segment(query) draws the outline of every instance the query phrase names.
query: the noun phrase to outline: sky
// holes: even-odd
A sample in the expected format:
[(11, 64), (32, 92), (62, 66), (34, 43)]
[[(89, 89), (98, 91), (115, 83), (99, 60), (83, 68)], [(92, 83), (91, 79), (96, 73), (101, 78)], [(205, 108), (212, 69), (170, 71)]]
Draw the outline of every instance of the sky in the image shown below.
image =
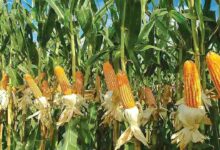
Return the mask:
[[(211, 10), (212, 10), (216, 11), (216, 15), (218, 15), (218, 6), (215, 1), (216, 0), (212, 0), (211, 6)], [(28, 9), (28, 7), (27, 3), (31, 5), (32, 1), (33, 0), (21, 0), (22, 3), (24, 7)], [(104, 4), (103, 0), (96, 0), (98, 6), (101, 8)], [(178, 5), (178, 1), (180, 0), (174, 0), (174, 7), (177, 7)], [(9, 3), (11, 3), (14, 1), (12, 0), (8, 0)], [(156, 4), (157, 4), (159, 0), (154, 0)], [(152, 9), (152, 5), (150, 3), (149, 8)], [(202, 4), (204, 4), (205, 0), (202, 0)], [(9, 6), (10, 8), (10, 5)]]
[[(212, 0), (211, 6), (211, 10), (215, 11), (216, 13), (216, 20), (219, 16), (217, 15), (219, 15), (218, 10), (218, 6), (216, 2), (214, 1), (216, 0)], [(31, 7), (32, 3), (32, 0), (21, 0), (22, 5), (28, 10), (30, 10), (29, 5), (28, 7), (28, 3)], [(105, 0), (96, 0), (96, 3), (99, 8), (102, 8), (104, 6), (104, 2), (103, 1)], [(178, 7), (179, 0), (174, 0), (174, 7)], [(12, 4), (14, 0), (8, 0), (8, 2), (9, 6), (8, 4), (9, 9), (11, 8), (11, 4)], [(108, 19), (107, 26), (111, 25), (111, 19)], [(34, 41), (36, 41), (37, 36), (36, 33), (33, 33), (34, 37)], [(153, 7), (151, 3), (149, 4), (149, 8), (151, 11)], [(154, 0), (156, 5), (157, 3), (158, 5), (159, 0)], [(204, 5), (205, 0), (202, 0), (202, 5)]]

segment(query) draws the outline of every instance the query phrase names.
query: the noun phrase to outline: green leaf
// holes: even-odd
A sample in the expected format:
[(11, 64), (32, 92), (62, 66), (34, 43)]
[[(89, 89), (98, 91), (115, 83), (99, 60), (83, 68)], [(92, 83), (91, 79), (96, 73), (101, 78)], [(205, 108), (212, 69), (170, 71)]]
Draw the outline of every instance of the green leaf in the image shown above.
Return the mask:
[(77, 142), (78, 135), (76, 131), (76, 128), (74, 127), (73, 126), (74, 121), (72, 119), (70, 122), (66, 124), (65, 128), (66, 130), (64, 134), (63, 135), (63, 139), (62, 143), (59, 144), (58, 149), (61, 150), (78, 150), (79, 148)]
[(92, 18), (93, 18), (91, 10), (89, 7), (81, 7), (81, 8), (76, 10), (76, 17), (79, 22), (80, 25), (85, 35), (91, 28), (92, 26)]
[(46, 0), (49, 4), (54, 10), (58, 16), (62, 19), (64, 19), (64, 14), (63, 16), (64, 13), (62, 9), (61, 8), (60, 4), (58, 4), (56, 0)]

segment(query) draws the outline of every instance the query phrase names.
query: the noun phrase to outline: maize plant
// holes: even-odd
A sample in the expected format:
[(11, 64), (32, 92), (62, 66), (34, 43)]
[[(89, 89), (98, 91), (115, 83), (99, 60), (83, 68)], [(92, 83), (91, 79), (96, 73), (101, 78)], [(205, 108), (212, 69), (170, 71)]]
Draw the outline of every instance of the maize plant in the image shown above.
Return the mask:
[(15, 150), (19, 149), (62, 150), (123, 150), (175, 150), (179, 149), (200, 150), (220, 149), (220, 39), (220, 0), (214, 0), (65, 0), (0, 0), (0, 137), (0, 149)]

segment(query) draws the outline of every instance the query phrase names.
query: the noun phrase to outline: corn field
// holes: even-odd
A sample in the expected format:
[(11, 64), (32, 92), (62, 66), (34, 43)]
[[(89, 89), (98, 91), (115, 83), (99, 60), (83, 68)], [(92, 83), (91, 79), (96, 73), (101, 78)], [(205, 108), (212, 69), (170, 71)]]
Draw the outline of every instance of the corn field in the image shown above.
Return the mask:
[(220, 83), (220, 0), (0, 0), (0, 137), (0, 150), (116, 150), (220, 150)]

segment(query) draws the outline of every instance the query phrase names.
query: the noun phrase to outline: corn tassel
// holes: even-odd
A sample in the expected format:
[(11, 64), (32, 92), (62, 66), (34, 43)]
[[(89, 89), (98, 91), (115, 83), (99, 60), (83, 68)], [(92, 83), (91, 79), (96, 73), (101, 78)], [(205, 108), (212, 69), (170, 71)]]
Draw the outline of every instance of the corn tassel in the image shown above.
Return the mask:
[(7, 90), (7, 88), (9, 80), (9, 76), (4, 72), (2, 74), (1, 87), (2, 89)]
[(184, 64), (183, 72), (184, 74), (184, 97), (186, 105), (190, 107), (199, 108), (201, 105), (202, 107), (201, 96), (201, 86), (199, 74), (197, 70), (197, 68), (194, 62), (190, 61), (186, 61)]
[(34, 95), (35, 98), (39, 98), (42, 97), (42, 93), (34, 80), (30, 74), (25, 74), (24, 79), (25, 77), (25, 80), (29, 86)]
[(66, 95), (72, 94), (72, 90), (68, 79), (65, 73), (63, 68), (60, 66), (56, 66), (54, 70), (54, 72), (56, 76), (58, 83), (59, 83), (63, 94)]
[(220, 55), (217, 54), (213, 52), (209, 52), (206, 57), (206, 60), (209, 72), (211, 76), (211, 78), (214, 84), (219, 96), (220, 96)]
[(134, 97), (131, 90), (127, 76), (124, 72), (121, 72), (117, 74), (117, 78), (119, 87), (120, 97), (122, 101), (122, 104), (125, 109), (132, 108), (135, 106), (135, 102)]
[(111, 64), (107, 61), (107, 62), (104, 63), (103, 67), (103, 71), (105, 79), (105, 81), (107, 85), (107, 87), (109, 91), (113, 91), (117, 89), (118, 87), (118, 83), (116, 75), (113, 68)]

